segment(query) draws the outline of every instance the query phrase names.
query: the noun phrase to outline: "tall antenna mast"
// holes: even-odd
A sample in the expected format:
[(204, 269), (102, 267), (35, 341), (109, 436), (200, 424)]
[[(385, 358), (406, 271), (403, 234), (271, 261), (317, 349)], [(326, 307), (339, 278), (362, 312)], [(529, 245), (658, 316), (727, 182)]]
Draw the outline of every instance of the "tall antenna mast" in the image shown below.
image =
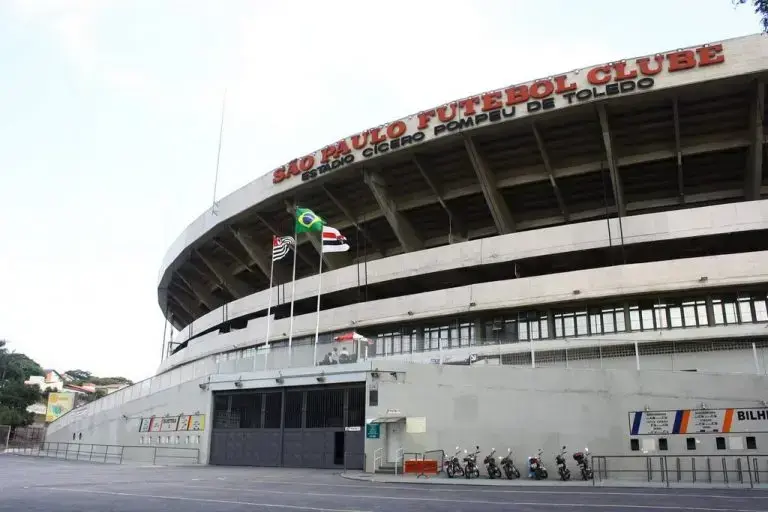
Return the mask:
[(222, 103), (220, 127), (219, 139), (218, 144), (216, 164), (214, 185), (213, 187), (212, 214), (217, 216), (217, 209), (218, 205), (216, 201), (216, 196), (219, 170), (220, 158), (222, 142), (224, 119), (226, 99), (227, 90), (225, 89), (223, 98)]

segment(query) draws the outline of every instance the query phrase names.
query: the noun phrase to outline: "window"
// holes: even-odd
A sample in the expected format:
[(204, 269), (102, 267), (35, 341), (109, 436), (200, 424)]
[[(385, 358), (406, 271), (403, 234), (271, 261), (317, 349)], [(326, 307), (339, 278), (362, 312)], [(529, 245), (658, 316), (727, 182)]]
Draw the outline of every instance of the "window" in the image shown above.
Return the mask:
[(554, 314), (555, 338), (571, 337), (578, 336), (589, 335), (587, 324), (587, 310), (581, 311), (572, 311), (558, 312)]
[(717, 325), (725, 325), (737, 323), (736, 303), (734, 298), (730, 297), (722, 297), (713, 299), (712, 304), (713, 304), (714, 322)]
[(630, 442), (630, 447), (631, 451), (638, 451), (640, 450), (639, 441), (638, 439), (631, 439)]
[(369, 392), (369, 406), (374, 407), (378, 406), (378, 389), (370, 389)]
[(590, 331), (592, 335), (608, 334), (625, 331), (626, 327), (623, 307), (605, 307), (600, 309), (594, 309), (590, 311)]
[(715, 438), (716, 444), (716, 449), (719, 450), (725, 450), (726, 448), (726, 442), (724, 437), (717, 437)]
[(542, 339), (548, 338), (548, 318), (545, 312), (530, 311), (528, 312), (522, 312), (518, 314), (518, 339), (522, 341)]
[(696, 450), (696, 443), (697, 445), (696, 439), (692, 437), (688, 437), (687, 439), (686, 437), (686, 444), (687, 450)]
[(662, 451), (667, 451), (668, 449), (668, 440), (665, 438), (659, 438), (658, 442), (659, 444), (659, 450)]
[(746, 439), (746, 443), (747, 449), (753, 450), (757, 449), (756, 440), (757, 439), (753, 436), (747, 436)]

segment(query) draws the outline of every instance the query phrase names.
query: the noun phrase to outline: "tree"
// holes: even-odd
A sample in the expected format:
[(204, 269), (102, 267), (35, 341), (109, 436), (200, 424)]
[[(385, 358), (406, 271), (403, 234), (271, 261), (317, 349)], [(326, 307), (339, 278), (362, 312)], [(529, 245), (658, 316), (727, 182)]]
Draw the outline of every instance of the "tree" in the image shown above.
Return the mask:
[(43, 373), (42, 368), (34, 361), (23, 354), (8, 352), (6, 340), (0, 340), (0, 424), (15, 426), (25, 426), (30, 424), (34, 416), (26, 411), (27, 407), (39, 401), (41, 397), (40, 389), (36, 386), (28, 386), (23, 383), (32, 375), (39, 375)]
[(78, 369), (70, 370), (64, 373), (69, 375), (75, 382), (81, 384), (89, 381), (92, 375), (91, 372), (86, 371)]
[(735, 6), (739, 5), (750, 4), (754, 7), (754, 12), (759, 15), (761, 19), (761, 23), (763, 32), (768, 33), (768, 0), (732, 0)]

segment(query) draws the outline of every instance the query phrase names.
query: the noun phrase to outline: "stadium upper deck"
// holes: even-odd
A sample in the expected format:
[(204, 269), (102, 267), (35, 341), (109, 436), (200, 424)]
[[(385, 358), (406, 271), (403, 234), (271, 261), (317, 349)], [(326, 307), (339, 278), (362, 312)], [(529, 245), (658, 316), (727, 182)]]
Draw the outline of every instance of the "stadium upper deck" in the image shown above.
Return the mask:
[[(353, 251), (323, 257), (328, 269), (462, 241), (606, 217), (755, 199), (768, 195), (768, 174), (765, 170), (766, 82), (768, 67), (768, 37), (752, 36), (597, 65), (469, 97), (357, 134), (287, 163), (222, 199), (215, 211), (207, 211), (189, 226), (170, 249), (161, 268), (158, 292), (160, 306), (176, 328), (182, 328), (212, 310), (268, 287), (271, 234), (291, 234), (293, 227), (289, 206), (296, 203), (313, 209), (346, 234)], [(317, 249), (309, 237), (299, 239), (297, 279), (316, 273)], [(277, 269), (276, 284), (291, 280), (282, 269)]]

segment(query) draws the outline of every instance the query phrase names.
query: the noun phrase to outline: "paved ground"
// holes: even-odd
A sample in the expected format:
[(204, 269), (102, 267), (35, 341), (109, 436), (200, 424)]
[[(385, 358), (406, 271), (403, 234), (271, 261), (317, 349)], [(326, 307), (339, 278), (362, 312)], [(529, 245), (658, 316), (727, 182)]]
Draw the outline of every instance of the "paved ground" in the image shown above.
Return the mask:
[(569, 510), (649, 512), (653, 511), (752, 512), (768, 510), (768, 491), (756, 490), (594, 488), (590, 486), (536, 484), (501, 487), (367, 482), (346, 479), (331, 471), (250, 468), (119, 466), (8, 455), (0, 455), (0, 511), (81, 512), (239, 512), (244, 510), (296, 512), (300, 511), (335, 512), (369, 511), (484, 512), (490, 507), (509, 511), (544, 512)]

